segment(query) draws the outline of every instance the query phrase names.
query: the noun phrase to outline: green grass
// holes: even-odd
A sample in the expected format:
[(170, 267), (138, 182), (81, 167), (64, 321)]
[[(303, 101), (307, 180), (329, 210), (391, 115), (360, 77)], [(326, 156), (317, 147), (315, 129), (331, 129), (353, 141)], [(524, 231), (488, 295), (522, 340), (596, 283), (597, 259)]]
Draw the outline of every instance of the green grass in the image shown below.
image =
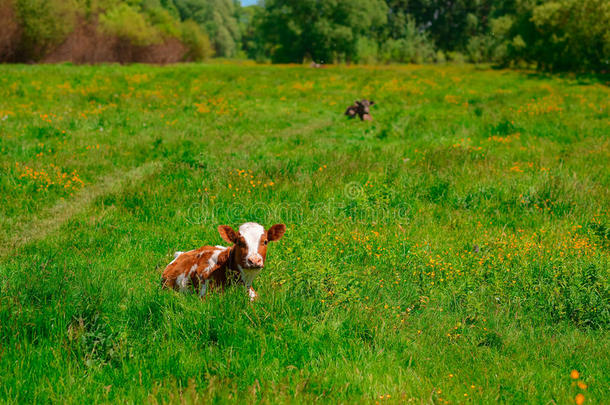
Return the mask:
[[(167, 66), (0, 66), (0, 402), (180, 402), (244, 400), (251, 402), (448, 402), (569, 403), (581, 392), (589, 404), (607, 401), (610, 396), (609, 325), (610, 190), (609, 88), (598, 80), (481, 69), (470, 66), (308, 69), (304, 67), (220, 64)], [(284, 221), (289, 229), (282, 240), (270, 246), (267, 265), (254, 284), (261, 299), (251, 305), (242, 286), (209, 295), (205, 300), (160, 289), (160, 273), (176, 251), (222, 242), (215, 227), (252, 220), (266, 225)], [(342, 112), (355, 98), (375, 99), (372, 123), (346, 119)], [(572, 369), (581, 373), (578, 381), (570, 378)]]

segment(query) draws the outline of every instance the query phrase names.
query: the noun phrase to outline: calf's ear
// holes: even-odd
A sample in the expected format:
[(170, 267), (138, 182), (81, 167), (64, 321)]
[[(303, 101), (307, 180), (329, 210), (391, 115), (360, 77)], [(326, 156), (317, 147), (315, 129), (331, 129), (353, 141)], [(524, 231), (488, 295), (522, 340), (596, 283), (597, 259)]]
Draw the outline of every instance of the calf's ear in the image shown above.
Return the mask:
[(276, 241), (280, 239), (283, 235), (285, 233), (286, 227), (284, 224), (276, 224), (269, 228), (267, 232), (267, 237), (269, 241)]
[(229, 226), (227, 225), (222, 225), (218, 227), (218, 231), (223, 240), (224, 240), (229, 243), (234, 243), (237, 241), (238, 237), (237, 233)]

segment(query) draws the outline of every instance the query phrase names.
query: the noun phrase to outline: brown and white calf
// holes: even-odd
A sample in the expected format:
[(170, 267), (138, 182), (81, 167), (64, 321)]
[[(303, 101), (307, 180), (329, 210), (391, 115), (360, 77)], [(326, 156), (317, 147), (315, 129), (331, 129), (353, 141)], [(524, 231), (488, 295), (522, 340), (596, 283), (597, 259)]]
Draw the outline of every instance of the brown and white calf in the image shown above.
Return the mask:
[(267, 230), (258, 223), (248, 222), (240, 226), (238, 232), (234, 231), (230, 226), (224, 225), (218, 227), (218, 231), (223, 239), (232, 245), (228, 247), (220, 246), (204, 246), (198, 249), (185, 252), (175, 252), (173, 261), (165, 268), (162, 277), (162, 287), (172, 288), (182, 292), (198, 291), (200, 296), (204, 297), (209, 287), (216, 286), (223, 288), (228, 284), (235, 281), (244, 284), (247, 288), (251, 300), (257, 299), (257, 295), (252, 286), (253, 281), (258, 275), (265, 264), (268, 242), (279, 240), (283, 235), (286, 228), (284, 224), (275, 224)]

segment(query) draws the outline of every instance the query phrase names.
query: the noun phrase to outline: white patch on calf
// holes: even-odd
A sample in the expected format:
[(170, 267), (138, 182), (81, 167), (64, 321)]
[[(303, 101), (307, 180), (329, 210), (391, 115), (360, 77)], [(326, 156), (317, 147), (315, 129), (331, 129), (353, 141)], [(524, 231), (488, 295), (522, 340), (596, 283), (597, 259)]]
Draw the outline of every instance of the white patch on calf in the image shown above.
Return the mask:
[(174, 254), (174, 259), (168, 264), (171, 264), (175, 262), (181, 254), (185, 253), (181, 251), (176, 251)]
[(216, 265), (217, 264), (219, 255), (225, 250), (227, 249), (227, 248), (220, 246), (219, 249), (214, 251), (214, 252), (208, 261), (208, 266), (204, 271), (205, 275), (208, 276), (210, 272)]
[(239, 229), (239, 233), (243, 236), (246, 242), (248, 249), (248, 253), (246, 259), (253, 256), (260, 256), (258, 252), (259, 243), (261, 238), (265, 231), (263, 227), (259, 223), (248, 222), (241, 225)]
[(178, 286), (180, 292), (188, 292), (189, 290), (188, 286), (189, 282), (190, 281), (188, 277), (183, 274), (181, 274), (177, 277), (176, 281), (176, 285)]

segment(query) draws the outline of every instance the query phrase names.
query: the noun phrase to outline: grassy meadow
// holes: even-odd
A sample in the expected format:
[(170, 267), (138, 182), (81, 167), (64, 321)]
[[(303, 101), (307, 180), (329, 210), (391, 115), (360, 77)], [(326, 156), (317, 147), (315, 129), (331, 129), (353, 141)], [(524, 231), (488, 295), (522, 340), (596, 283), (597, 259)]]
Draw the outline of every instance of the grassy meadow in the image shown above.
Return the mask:
[[(333, 67), (325, 68), (221, 63), (207, 65), (145, 66), (2, 65), (0, 73), (0, 402), (123, 403), (229, 402), (434, 403), (602, 403), (610, 399), (610, 259), (610, 91), (603, 79), (539, 74), (463, 66)], [(284, 239), (270, 245), (265, 269), (253, 284), (261, 298), (251, 305), (242, 286), (210, 294), (204, 299), (160, 289), (160, 273), (176, 251), (223, 243), (215, 228), (222, 223), (236, 227), (246, 221), (288, 224)], [(347, 119), (342, 113), (356, 98), (373, 98), (373, 123)]]

